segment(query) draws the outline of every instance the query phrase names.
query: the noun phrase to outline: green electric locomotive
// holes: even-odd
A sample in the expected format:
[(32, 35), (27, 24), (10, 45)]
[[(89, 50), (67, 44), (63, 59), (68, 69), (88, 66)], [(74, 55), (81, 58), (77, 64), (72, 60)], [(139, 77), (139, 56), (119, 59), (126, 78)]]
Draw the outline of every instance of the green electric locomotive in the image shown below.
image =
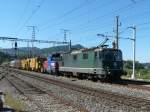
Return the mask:
[(77, 50), (67, 53), (65, 53), (58, 55), (60, 59), (59, 62), (59, 72), (62, 74), (70, 76), (75, 76), (83, 79), (84, 78), (92, 79), (96, 80), (98, 79), (103, 81), (108, 80), (116, 80), (120, 79), (121, 75), (125, 74), (124, 73), (123, 68), (123, 63), (122, 54), (121, 50), (111, 48), (95, 47), (97, 48), (83, 49)]

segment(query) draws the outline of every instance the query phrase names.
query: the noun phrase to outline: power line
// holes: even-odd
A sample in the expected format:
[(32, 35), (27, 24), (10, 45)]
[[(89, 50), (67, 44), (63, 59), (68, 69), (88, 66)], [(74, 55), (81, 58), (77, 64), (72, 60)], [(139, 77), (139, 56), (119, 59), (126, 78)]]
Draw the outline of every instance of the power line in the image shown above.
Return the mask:
[(31, 1), (32, 0), (28, 0), (26, 4), (20, 17), (16, 27), (17, 29), (19, 27), (22, 20), (28, 8)]
[[(115, 10), (116, 11), (112, 11), (108, 13), (97, 17), (89, 21), (79, 25), (75, 26), (75, 28), (78, 28), (82, 26), (96, 21), (97, 20), (99, 20), (99, 18), (103, 18), (106, 17), (111, 14), (111, 15), (117, 12), (121, 11), (130, 7), (134, 5), (135, 3), (131, 3), (125, 6)], [(139, 0), (135, 2), (137, 3), (136, 4), (142, 2), (140, 1), (145, 1), (143, 0)]]
[[(130, 7), (134, 4), (132, 3), (124, 7), (118, 9), (115, 11), (119, 11)], [(135, 1), (137, 2), (144, 1), (142, 0), (138, 0), (140, 1)], [(81, 25), (80, 24), (80, 26), (81, 26)], [(105, 26), (104, 25), (104, 27), (105, 27)], [(126, 29), (125, 28), (125, 30), (126, 30)], [(124, 30), (124, 32), (125, 32), (125, 31)], [(119, 32), (118, 33), (119, 35)], [(121, 31), (121, 33), (122, 33), (122, 32)]]
[[(73, 32), (76, 33), (80, 33), (78, 34), (82, 33), (82, 34), (90, 31), (94, 31), (98, 29), (100, 30), (101, 29), (105, 28), (109, 26), (109, 28), (112, 24), (113, 20), (108, 22), (107, 20), (107, 24), (102, 24), (95, 26), (94, 27), (94, 28), (89, 27), (91, 28), (87, 27), (85, 27), (85, 26), (81, 28), (78, 28), (80, 31)], [(84, 30), (83, 31), (83, 29), (84, 29)]]
[(136, 3), (136, 1), (134, 0), (130, 0), (134, 3)]
[[(78, 25), (75, 27), (79, 27), (78, 28), (84, 25), (85, 24), (88, 24), (94, 22), (100, 18), (103, 18), (107, 16), (108, 15), (112, 14), (116, 12), (120, 12), (119, 11), (130, 7), (134, 4), (136, 4), (134, 3), (131, 3), (129, 4), (124, 7), (118, 9), (114, 11), (110, 12), (107, 14), (100, 16), (97, 17), (87, 22), (86, 22), (83, 24)], [(48, 25), (48, 26), (40, 30), (44, 30), (50, 28), (50, 25)], [(144, 0), (140, 0), (136, 1), (136, 3), (138, 2), (142, 1)], [(64, 23), (64, 21), (63, 21), (59, 23), (58, 24)], [(111, 2), (113, 1), (109, 1)], [(107, 3), (106, 6), (107, 5), (108, 5)], [(104, 4), (103, 6), (105, 6)], [(107, 2), (108, 3), (110, 2)], [(74, 19), (73, 18), (73, 20), (74, 20)], [(54, 26), (54, 25), (53, 24), (53, 26)], [(86, 28), (87, 28), (87, 27), (86, 26)], [(57, 24), (56, 24), (56, 25), (57, 25)]]
[[(150, 11), (146, 11), (146, 12), (140, 14), (136, 14), (131, 16), (126, 16), (128, 17), (123, 18), (123, 22), (127, 21), (128, 18), (132, 17), (136, 17), (137, 19), (138, 16), (142, 16), (142, 17), (146, 15), (150, 15)], [(142, 26), (146, 25), (150, 23), (150, 21), (146, 22), (145, 22), (137, 24), (138, 27), (141, 26)], [(121, 32), (121, 34), (125, 33), (125, 32), (127, 29), (127, 27), (125, 27)], [(125, 25), (128, 26), (130, 25)], [(138, 29), (139, 29), (140, 28), (138, 28)]]
[[(140, 27), (145, 25), (150, 24), (150, 21), (145, 22), (141, 23), (140, 23), (136, 25), (136, 26)], [(124, 29), (121, 33), (122, 35), (128, 28), (127, 27), (125, 28)], [(144, 30), (143, 27), (142, 30)], [(147, 28), (146, 27), (146, 29), (147, 29)]]
[(148, 22), (145, 22), (137, 24), (137, 26), (141, 26), (146, 25), (150, 23), (150, 21), (146, 21)]
[(124, 34), (128, 29), (129, 28), (124, 28), (120, 33), (120, 34)]
[(128, 18), (135, 17), (137, 18), (137, 16), (141, 16), (150, 15), (150, 11), (144, 11), (146, 12), (142, 12), (141, 14), (135, 14), (131, 16), (128, 16), (123, 18), (125, 22)]
[(33, 10), (31, 14), (26, 20), (23, 24), (18, 30), (17, 33), (19, 33), (23, 28), (30, 20), (41, 7), (43, 4), (45, 0), (41, 0), (41, 1), (37, 7)]
[[(91, 3), (97, 0), (92, 1), (94, 0), (89, 1), (91, 2), (87, 2), (87, 0), (86, 0), (84, 2), (70, 10), (61, 15), (60, 16), (53, 19), (54, 20), (56, 21), (62, 19), (67, 16), (71, 14), (77, 10), (81, 8), (87, 4)], [(40, 26), (45, 28), (40, 29), (43, 30), (44, 30), (50, 27), (51, 25), (52, 27), (52, 24), (48, 25), (50, 23), (48, 22), (51, 21), (53, 20), (49, 20), (49, 21), (47, 22)], [(61, 23), (63, 23), (62, 21)], [(56, 22), (56, 24), (57, 24), (57, 23)], [(44, 27), (45, 26), (47, 27)]]

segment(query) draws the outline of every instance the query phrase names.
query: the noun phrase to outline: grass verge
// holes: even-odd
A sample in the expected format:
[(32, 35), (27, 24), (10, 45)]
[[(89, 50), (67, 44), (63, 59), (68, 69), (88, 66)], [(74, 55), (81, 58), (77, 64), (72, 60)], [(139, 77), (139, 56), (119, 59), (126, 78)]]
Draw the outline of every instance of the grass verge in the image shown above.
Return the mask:
[(14, 99), (12, 95), (11, 94), (11, 93), (6, 92), (5, 95), (6, 93), (5, 98), (5, 104), (9, 106), (15, 110), (16, 112), (20, 112), (25, 110), (25, 104), (21, 101), (17, 99)]

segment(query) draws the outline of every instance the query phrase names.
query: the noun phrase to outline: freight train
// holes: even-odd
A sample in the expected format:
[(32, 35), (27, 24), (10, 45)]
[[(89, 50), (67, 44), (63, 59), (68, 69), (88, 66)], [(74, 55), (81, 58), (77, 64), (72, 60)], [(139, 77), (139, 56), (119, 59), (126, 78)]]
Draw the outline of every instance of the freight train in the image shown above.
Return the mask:
[(21, 69), (34, 71), (41, 72), (45, 72), (50, 74), (59, 75), (64, 75), (70, 77), (77, 77), (83, 79), (88, 79), (106, 81), (111, 80), (118, 80), (123, 75), (125, 75), (125, 73), (123, 69), (123, 63), (122, 54), (121, 50), (112, 48), (94, 47), (96, 48), (85, 49), (75, 50), (71, 52), (63, 53), (54, 53), (49, 56), (50, 57), (44, 58), (38, 57), (34, 58), (30, 58), (19, 60), (12, 61), (10, 64), (11, 67), (15, 67)]

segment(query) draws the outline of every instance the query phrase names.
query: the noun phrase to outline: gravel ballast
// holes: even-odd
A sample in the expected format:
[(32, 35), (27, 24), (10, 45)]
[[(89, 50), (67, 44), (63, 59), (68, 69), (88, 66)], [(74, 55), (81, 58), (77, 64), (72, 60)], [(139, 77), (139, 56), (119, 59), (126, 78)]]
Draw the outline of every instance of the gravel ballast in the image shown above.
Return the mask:
[[(16, 76), (28, 82), (41, 88), (45, 90), (50, 91), (57, 96), (61, 98), (64, 98), (65, 100), (73, 103), (79, 107), (83, 107), (87, 110), (91, 112), (146, 112), (150, 111), (150, 110), (145, 110), (141, 108), (143, 107), (135, 108), (134, 108), (129, 105), (129, 106), (121, 104), (119, 105), (112, 101), (101, 97), (102, 98), (92, 96), (79, 92), (75, 91), (65, 88), (55, 85), (48, 83), (35, 79), (25, 76), (24, 77), (22, 72), (22, 75), (21, 72), (17, 72), (19, 73), (16, 73)], [(84, 87), (88, 87), (93, 88), (97, 90), (104, 90), (125, 95), (132, 96), (139, 98), (149, 99), (150, 101), (150, 92), (148, 91), (144, 91), (132, 88), (115, 86), (109, 83), (91, 82), (93, 81), (85, 80), (79, 80), (74, 78), (58, 77), (45, 74), (38, 73), (26, 71), (21, 71), (27, 73), (28, 73), (31, 75), (41, 76), (47, 78), (53, 79), (66, 82), (72, 84), (80, 85)], [(57, 109), (57, 103), (56, 105), (51, 105), (53, 102), (53, 98), (49, 100), (52, 101), (50, 105), (52, 106), (49, 107), (47, 107), (53, 109), (50, 111), (56, 111), (61, 112), (61, 110)], [(35, 105), (33, 104), (27, 100), (28, 104)], [(34, 110), (38, 108), (35, 107), (35, 109), (29, 110), (32, 111), (36, 111)], [(70, 107), (70, 111), (72, 112), (72, 107)], [(10, 75), (14, 73), (10, 71), (12, 73), (8, 74)], [(21, 98), (24, 99), (26, 98)], [(63, 110), (65, 109), (61, 109)], [(31, 107), (32, 109), (32, 106)]]
[[(25, 79), (23, 80), (29, 81), (39, 86), (41, 86), (42, 89), (44, 87), (46, 89), (47, 89), (51, 91), (57, 95), (61, 97), (63, 97), (67, 100), (69, 100), (77, 104), (85, 107), (90, 111), (94, 112), (98, 112), (102, 111), (109, 112), (107, 111), (116, 112), (121, 111), (126, 112), (133, 111), (131, 112), (137, 111), (141, 111), (138, 109), (132, 108), (132, 107), (120, 104), (121, 105), (117, 105), (113, 102), (112, 101), (101, 98), (95, 98), (95, 97), (80, 93), (81, 92), (78, 92), (70, 90), (56, 86), (57, 85), (48, 84), (42, 81), (38, 81), (38, 80), (27, 77), (22, 75), (18, 75), (19, 77)], [(59, 77), (60, 78), (55, 78), (57, 79), (61, 78)], [(68, 79), (63, 79), (66, 80)], [(51, 77), (50, 75), (49, 77)], [(82, 82), (83, 84), (83, 81)]]

